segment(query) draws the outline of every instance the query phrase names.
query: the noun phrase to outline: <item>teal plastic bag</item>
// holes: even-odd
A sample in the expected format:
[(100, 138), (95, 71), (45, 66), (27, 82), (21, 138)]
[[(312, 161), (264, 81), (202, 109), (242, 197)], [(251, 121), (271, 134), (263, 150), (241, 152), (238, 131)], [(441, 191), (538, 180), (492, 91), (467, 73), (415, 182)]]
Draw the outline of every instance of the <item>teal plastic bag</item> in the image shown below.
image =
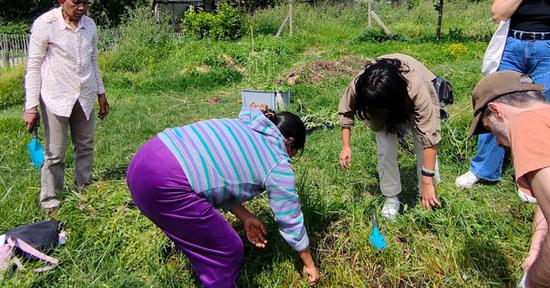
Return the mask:
[(38, 138), (38, 130), (36, 126), (34, 126), (32, 131), (33, 137), (31, 141), (27, 145), (29, 153), (31, 160), (36, 168), (39, 169), (42, 165), (44, 161), (44, 153), (43, 148)]
[(378, 223), (376, 213), (373, 213), (373, 230), (370, 236), (369, 235), (369, 240), (371, 244), (375, 249), (379, 251), (384, 250), (387, 246), (385, 238), (380, 232), (378, 227)]

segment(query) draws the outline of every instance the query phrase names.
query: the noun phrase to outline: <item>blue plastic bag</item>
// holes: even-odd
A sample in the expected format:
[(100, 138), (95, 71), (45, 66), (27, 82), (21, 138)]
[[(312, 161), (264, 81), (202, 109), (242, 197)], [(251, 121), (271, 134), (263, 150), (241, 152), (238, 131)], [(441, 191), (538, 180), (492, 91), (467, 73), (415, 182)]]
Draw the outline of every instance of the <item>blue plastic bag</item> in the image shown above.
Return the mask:
[(380, 232), (378, 227), (378, 223), (376, 215), (376, 213), (373, 213), (373, 230), (370, 236), (369, 235), (369, 240), (371, 244), (376, 250), (380, 251), (386, 248), (387, 246), (386, 241), (384, 237)]
[(32, 140), (28, 143), (28, 149), (31, 160), (36, 168), (39, 169), (42, 165), (44, 161), (44, 152), (41, 143), (39, 142), (38, 135), (38, 131), (36, 126), (34, 126), (32, 132), (33, 136)]

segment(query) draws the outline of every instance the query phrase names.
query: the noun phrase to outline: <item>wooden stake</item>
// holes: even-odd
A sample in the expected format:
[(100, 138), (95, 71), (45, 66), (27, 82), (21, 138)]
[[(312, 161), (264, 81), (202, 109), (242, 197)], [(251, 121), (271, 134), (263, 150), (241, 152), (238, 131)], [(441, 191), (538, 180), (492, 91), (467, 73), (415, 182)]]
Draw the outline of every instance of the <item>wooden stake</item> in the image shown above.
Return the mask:
[(372, 24), (371, 25), (372, 20), (371, 11), (372, 11), (371, 6), (371, 0), (368, 0), (368, 27), (370, 28)]
[(289, 15), (287, 14), (283, 22), (279, 28), (275, 36), (275, 37), (279, 37), (282, 32), (284, 28), (284, 27), (289, 19)]
[(292, 38), (293, 30), (293, 7), (292, 0), (291, 0), (289, 4), (289, 33)]
[(391, 31), (389, 29), (382, 21), (374, 11), (371, 11), (370, 13), (375, 20), (383, 29), (386, 34), (389, 35), (391, 34)]

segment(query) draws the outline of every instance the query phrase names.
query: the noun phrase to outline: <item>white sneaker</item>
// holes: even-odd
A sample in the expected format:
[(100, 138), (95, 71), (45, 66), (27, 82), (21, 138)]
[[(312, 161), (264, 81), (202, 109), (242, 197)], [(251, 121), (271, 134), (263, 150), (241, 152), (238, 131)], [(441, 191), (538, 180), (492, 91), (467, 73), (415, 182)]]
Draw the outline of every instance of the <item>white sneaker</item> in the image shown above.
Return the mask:
[(385, 218), (389, 220), (395, 220), (399, 212), (400, 207), (400, 203), (397, 197), (387, 197), (381, 211), (381, 215)]
[(480, 178), (475, 175), (470, 171), (468, 171), (468, 172), (456, 178), (455, 185), (459, 188), (463, 189), (467, 189), (472, 188), (479, 180), (480, 182)]

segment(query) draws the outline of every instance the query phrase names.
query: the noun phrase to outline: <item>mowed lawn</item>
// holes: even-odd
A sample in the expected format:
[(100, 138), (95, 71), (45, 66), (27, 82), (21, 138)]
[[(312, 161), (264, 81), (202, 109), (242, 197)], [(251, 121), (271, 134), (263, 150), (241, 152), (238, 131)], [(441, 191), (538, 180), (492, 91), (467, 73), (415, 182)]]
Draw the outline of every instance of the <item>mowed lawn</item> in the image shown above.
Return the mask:
[[(142, 143), (167, 127), (181, 126), (203, 119), (237, 116), (240, 108), (240, 88), (267, 88), (287, 81), (288, 74), (297, 74), (296, 84), (291, 87), (293, 102), (288, 110), (296, 111), (300, 102), (307, 113), (335, 116), (340, 95), (365, 60), (383, 54), (399, 52), (414, 56), (453, 84), (456, 103), (449, 107), (451, 116), (443, 125), (443, 139), (439, 147), (442, 182), (436, 189), (445, 206), (432, 212), (425, 211), (419, 203), (416, 188), (415, 158), (405, 149), (399, 150), (403, 187), (403, 212), (394, 223), (380, 220), (381, 229), (388, 241), (388, 249), (377, 253), (367, 239), (372, 230), (371, 215), (380, 209), (383, 199), (378, 188), (374, 134), (360, 123), (352, 132), (353, 164), (349, 171), (341, 172), (337, 162), (341, 147), (339, 129), (319, 129), (308, 135), (304, 155), (292, 163), (297, 175), (298, 188), (316, 263), (322, 272), (320, 287), (513, 287), (521, 274), (521, 264), (529, 248), (533, 207), (521, 204), (516, 194), (509, 163), (501, 183), (494, 185), (479, 185), (470, 190), (456, 190), (454, 179), (469, 168), (468, 160), (475, 151), (475, 140), (466, 140), (471, 110), (470, 92), (480, 78), (481, 59), (495, 26), (489, 19), (490, 1), (475, 2), (456, 0), (445, 5), (442, 43), (434, 42), (437, 15), (430, 1), (422, 1), (410, 10), (405, 7), (382, 3), (375, 5), (376, 12), (397, 36), (397, 41), (376, 42), (380, 32), (367, 30), (366, 7), (359, 4), (348, 6), (295, 6), (294, 36), (272, 37), (286, 13), (286, 7), (263, 10), (247, 17), (246, 36), (238, 41), (224, 41), (163, 38), (167, 33), (146, 13), (137, 13), (123, 27), (123, 36), (118, 45), (101, 54), (100, 61), (111, 109), (108, 119), (97, 121), (94, 182), (87, 193), (78, 195), (72, 182), (72, 152), (67, 153), (65, 201), (55, 218), (62, 221), (70, 236), (67, 243), (51, 254), (64, 262), (57, 269), (43, 274), (18, 271), (13, 278), (0, 283), (7, 287), (194, 287), (199, 285), (186, 259), (154, 225), (139, 212), (133, 204), (124, 179), (126, 168), (132, 156)], [(22, 127), (21, 104), (23, 67), (0, 71), (0, 227), (0, 232), (21, 224), (48, 219), (39, 209), (40, 172), (32, 167), (25, 148), (31, 137)], [(247, 204), (267, 226), (268, 248), (260, 250), (245, 242), (245, 262), (241, 275), (242, 287), (306, 287), (298, 257), (281, 239), (264, 195)], [(241, 235), (242, 228), (231, 215), (226, 215)]]

